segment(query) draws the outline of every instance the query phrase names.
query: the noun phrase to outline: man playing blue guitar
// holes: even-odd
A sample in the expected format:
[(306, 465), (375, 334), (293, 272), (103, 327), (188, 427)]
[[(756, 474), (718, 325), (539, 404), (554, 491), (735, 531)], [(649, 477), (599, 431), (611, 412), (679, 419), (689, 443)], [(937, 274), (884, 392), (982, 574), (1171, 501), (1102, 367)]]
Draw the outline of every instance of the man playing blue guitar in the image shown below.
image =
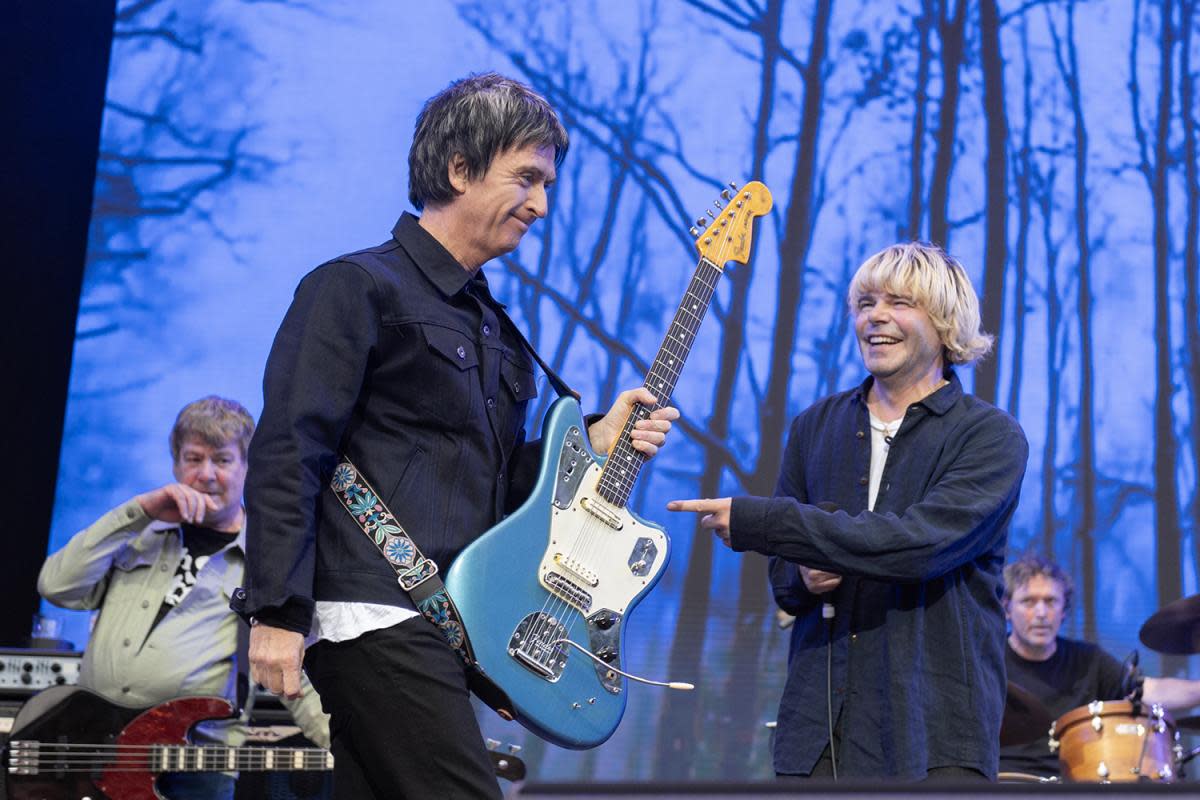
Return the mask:
[[(273, 344), (264, 379), (264, 411), (250, 449), (247, 484), (248, 564), (242, 612), (253, 619), (250, 656), (254, 678), (275, 693), (296, 694), (302, 660), (331, 717), (337, 798), (500, 797), (470, 704), (465, 666), (436, 627), (417, 612), (394, 569), (327, 486), (340, 459), (348, 458), (420, 551), (444, 573), (458, 553), (529, 495), (539, 462), (539, 443), (525, 441), (527, 403), (537, 394), (530, 352), (500, 303), (493, 298), (481, 266), (515, 248), (529, 228), (547, 213), (549, 189), (569, 144), (555, 110), (528, 86), (488, 73), (458, 81), (428, 101), (419, 117), (409, 155), (410, 200), (422, 216), (402, 215), (386, 243), (329, 261), (304, 277)], [(637, 404), (655, 409), (629, 433), (634, 449), (654, 456), (679, 413), (641, 388), (622, 393), (606, 416), (591, 419), (587, 436), (597, 453), (608, 452)]]

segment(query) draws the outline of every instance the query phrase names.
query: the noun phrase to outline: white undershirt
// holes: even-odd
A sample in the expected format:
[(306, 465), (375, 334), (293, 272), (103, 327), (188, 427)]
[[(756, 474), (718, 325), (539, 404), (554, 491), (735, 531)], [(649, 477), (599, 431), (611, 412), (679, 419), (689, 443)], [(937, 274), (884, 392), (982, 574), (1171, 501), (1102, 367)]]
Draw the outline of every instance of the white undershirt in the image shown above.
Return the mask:
[(878, 493), (885, 464), (890, 447), (890, 439), (894, 437), (902, 423), (903, 418), (885, 423), (871, 412), (870, 416), (871, 438), (871, 453), (869, 479), (869, 494), (868, 509), (873, 511)]
[(306, 647), (320, 640), (335, 642), (349, 641), (371, 631), (390, 627), (418, 615), (416, 611), (401, 607), (361, 602), (327, 601), (316, 601), (312, 630), (306, 640)]

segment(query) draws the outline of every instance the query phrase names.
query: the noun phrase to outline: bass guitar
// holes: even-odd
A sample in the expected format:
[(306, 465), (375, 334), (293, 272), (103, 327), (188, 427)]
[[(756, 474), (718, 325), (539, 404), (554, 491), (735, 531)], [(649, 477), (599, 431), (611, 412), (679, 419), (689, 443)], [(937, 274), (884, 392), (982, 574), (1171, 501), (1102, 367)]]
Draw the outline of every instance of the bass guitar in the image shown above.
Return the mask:
[[(506, 695), (502, 710), (547, 741), (580, 750), (602, 744), (615, 730), (626, 708), (626, 677), (621, 657), (629, 614), (660, 579), (669, 559), (669, 541), (664, 529), (633, 514), (626, 506), (646, 457), (631, 446), (629, 434), (636, 422), (647, 418), (654, 409), (638, 405), (633, 409), (618, 440), (604, 457), (592, 449), (578, 401), (564, 396), (551, 405), (543, 425), (543, 455), (535, 488), (522, 506), (467, 547), (446, 571), (445, 584), (468, 632), (480, 676)], [(773, 199), (765, 184), (755, 181), (722, 196), (727, 202), (702, 231), (692, 230), (701, 259), (643, 384), (663, 406), (668, 404), (726, 263), (749, 261), (754, 220), (770, 211)], [(672, 684), (672, 688), (692, 688), (687, 684)]]
[[(25, 703), (15, 718), (6, 750), (6, 787), (9, 800), (164, 800), (155, 785), (158, 775), (167, 772), (325, 771), (333, 769), (333, 754), (321, 748), (247, 747), (190, 744), (186, 734), (197, 722), (234, 716), (233, 703), (218, 697), (187, 697), (167, 701), (149, 709), (118, 705), (91, 691), (73, 685), (48, 687)], [(509, 752), (500, 752), (500, 742), (487, 741), (496, 775), (516, 782), (525, 778), (525, 767), (510, 745)]]

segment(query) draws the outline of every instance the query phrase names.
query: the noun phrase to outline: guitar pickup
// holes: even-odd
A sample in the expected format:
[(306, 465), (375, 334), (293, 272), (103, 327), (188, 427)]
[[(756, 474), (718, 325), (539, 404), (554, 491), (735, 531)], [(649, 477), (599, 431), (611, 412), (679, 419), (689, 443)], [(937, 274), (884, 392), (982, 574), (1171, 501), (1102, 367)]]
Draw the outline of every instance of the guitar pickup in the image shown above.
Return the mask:
[(554, 557), (555, 563), (578, 578), (589, 586), (594, 587), (598, 586), (598, 577), (595, 572), (589, 569), (574, 558), (565, 556), (561, 553), (556, 553)]
[(621, 530), (623, 527), (623, 523), (618, 515), (602, 505), (592, 498), (588, 497), (582, 497), (579, 504), (587, 511), (606, 525), (614, 530)]

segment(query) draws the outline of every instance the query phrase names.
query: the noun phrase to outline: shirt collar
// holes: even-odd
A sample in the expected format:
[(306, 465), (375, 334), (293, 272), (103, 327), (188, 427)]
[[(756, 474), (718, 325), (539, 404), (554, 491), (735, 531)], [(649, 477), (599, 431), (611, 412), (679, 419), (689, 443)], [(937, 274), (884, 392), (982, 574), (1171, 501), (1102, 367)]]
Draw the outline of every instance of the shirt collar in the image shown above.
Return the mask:
[(416, 216), (405, 211), (392, 229), (392, 236), (406, 251), (423, 274), (444, 296), (448, 297), (458, 293), (472, 280), (472, 276), (445, 248), (433, 235), (421, 227)]
[[(182, 526), (178, 523), (172, 523), (155, 520), (150, 523), (149, 528), (157, 532), (161, 532), (174, 531), (175, 535), (182, 540)], [(233, 545), (244, 554), (246, 543), (246, 528), (244, 523), (234, 540)]]
[[(918, 404), (923, 405), (931, 412), (939, 416), (943, 415), (951, 409), (964, 394), (961, 383), (956, 373), (951, 367), (946, 366), (942, 376), (949, 382), (918, 402)], [(867, 396), (875, 378), (869, 374), (854, 392), (854, 397), (865, 406), (867, 402)]]

